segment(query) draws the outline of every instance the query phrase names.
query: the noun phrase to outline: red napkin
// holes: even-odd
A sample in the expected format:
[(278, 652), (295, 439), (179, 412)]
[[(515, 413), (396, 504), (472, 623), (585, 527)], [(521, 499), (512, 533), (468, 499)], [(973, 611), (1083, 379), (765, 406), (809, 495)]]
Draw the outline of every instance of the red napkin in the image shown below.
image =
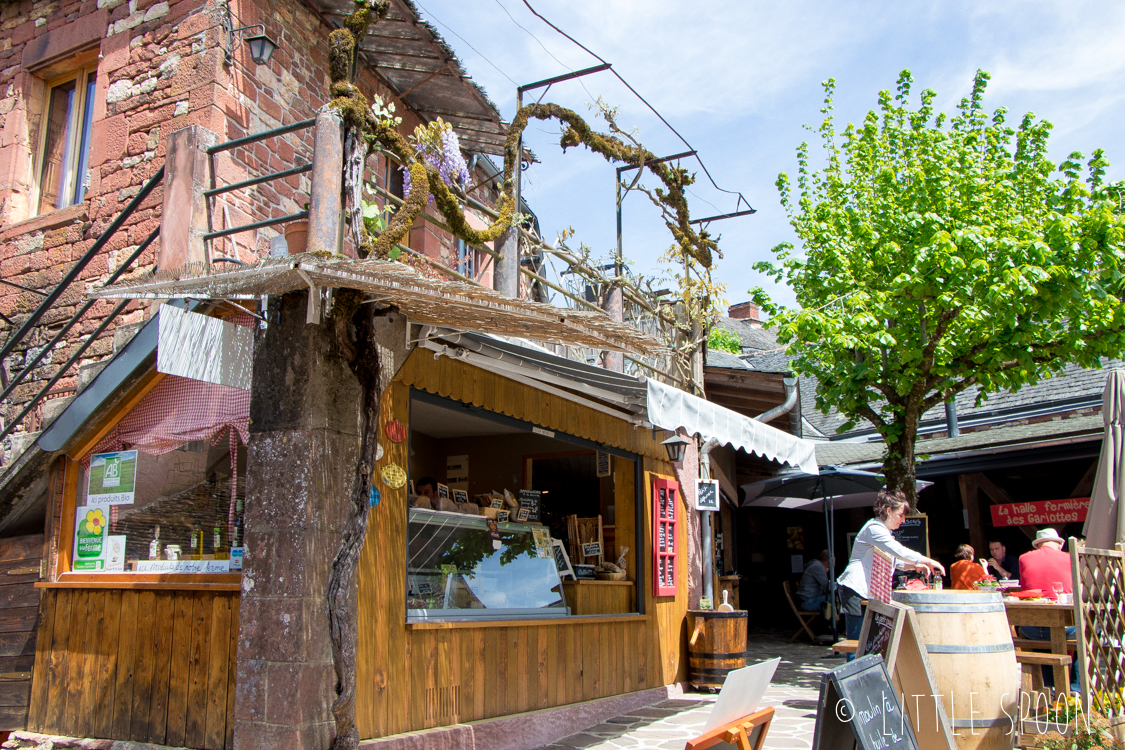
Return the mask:
[(1010, 592), (1009, 596), (1021, 599), (1039, 598), (1043, 596), (1043, 593), (1041, 589), (1027, 589), (1020, 591), (1014, 591)]
[(910, 591), (928, 590), (930, 588), (925, 583), (917, 579), (912, 579), (906, 583), (905, 588)]

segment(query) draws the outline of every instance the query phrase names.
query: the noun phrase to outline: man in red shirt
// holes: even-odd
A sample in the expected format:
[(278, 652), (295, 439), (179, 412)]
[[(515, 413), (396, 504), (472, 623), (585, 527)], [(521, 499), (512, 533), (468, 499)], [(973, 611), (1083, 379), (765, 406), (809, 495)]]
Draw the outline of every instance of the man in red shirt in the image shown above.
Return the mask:
[(1036, 538), (1033, 543), (1033, 550), (1019, 557), (1019, 579), (1022, 590), (1041, 589), (1044, 596), (1056, 600), (1056, 593), (1053, 589), (1053, 584), (1062, 584), (1064, 593), (1072, 593), (1072, 578), (1070, 556), (1062, 551), (1064, 541), (1053, 528), (1047, 528), (1037, 532)]
[[(1022, 590), (1040, 589), (1047, 598), (1056, 599), (1057, 595), (1053, 588), (1054, 584), (1061, 584), (1064, 593), (1072, 593), (1072, 578), (1070, 556), (1062, 551), (1064, 541), (1057, 531), (1051, 528), (1039, 530), (1032, 544), (1034, 550), (1019, 557), (1019, 579)], [(1018, 629), (1022, 637), (1037, 640), (1051, 640), (1050, 627), (1022, 626)], [(1053, 670), (1043, 667), (1044, 685), (1053, 686)], [(1080, 690), (1077, 673), (1072, 662), (1072, 691)], [(1077, 633), (1074, 626), (1066, 628), (1067, 639), (1073, 639)]]

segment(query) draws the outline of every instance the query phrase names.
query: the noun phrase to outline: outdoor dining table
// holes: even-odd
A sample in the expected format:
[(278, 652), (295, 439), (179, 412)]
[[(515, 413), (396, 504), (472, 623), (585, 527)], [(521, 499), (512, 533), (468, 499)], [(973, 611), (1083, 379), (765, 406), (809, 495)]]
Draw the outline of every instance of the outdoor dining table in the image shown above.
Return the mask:
[[(1005, 601), (1006, 612), (1010, 626), (1037, 626), (1050, 628), (1051, 654), (1068, 654), (1067, 644), (1066, 627), (1074, 625), (1074, 606), (1054, 603), (1040, 603), (1015, 599), (1007, 597)], [(1065, 670), (1061, 667), (1054, 667), (1055, 686), (1062, 686), (1066, 684)]]

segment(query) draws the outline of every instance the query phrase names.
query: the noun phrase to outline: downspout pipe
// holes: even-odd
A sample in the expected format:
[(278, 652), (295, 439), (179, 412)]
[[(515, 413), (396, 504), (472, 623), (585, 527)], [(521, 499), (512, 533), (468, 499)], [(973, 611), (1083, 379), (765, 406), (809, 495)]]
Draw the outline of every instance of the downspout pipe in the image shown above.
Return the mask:
[(752, 420), (767, 423), (777, 417), (791, 412), (797, 403), (798, 397), (797, 379), (794, 377), (786, 377), (782, 380), (786, 395), (786, 399), (782, 404), (759, 415)]
[[(709, 600), (713, 609), (717, 606), (714, 599), (713, 578), (712, 511), (702, 510), (701, 515), (702, 559), (702, 598)], [(717, 438), (709, 438), (700, 449), (699, 457), (700, 471), (703, 480), (710, 481), (712, 477), (709, 456), (711, 451), (722, 444)]]

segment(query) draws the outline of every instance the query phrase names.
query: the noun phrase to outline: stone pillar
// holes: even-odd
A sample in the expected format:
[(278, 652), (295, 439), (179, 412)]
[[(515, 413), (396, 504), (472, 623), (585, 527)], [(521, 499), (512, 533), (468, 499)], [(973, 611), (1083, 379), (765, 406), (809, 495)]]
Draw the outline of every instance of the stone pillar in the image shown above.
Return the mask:
[(326, 595), (331, 566), (351, 507), (351, 493), (359, 447), (360, 385), (338, 351), (332, 324), (305, 325), (306, 294), (297, 292), (274, 301), (281, 314), (256, 340), (245, 512), (246, 544), (240, 611), (234, 750), (327, 750), (335, 733), (330, 708), (336, 694)]
[[(613, 284), (608, 288), (603, 304), (603, 308), (609, 315), (610, 319), (619, 322), (623, 322), (623, 293), (621, 287), (617, 284)], [(605, 351), (602, 356), (603, 368), (617, 372), (624, 372), (624, 354), (620, 352)]]
[(311, 188), (309, 206), (307, 251), (338, 253), (342, 206), (343, 172), (343, 123), (339, 111), (326, 104), (317, 114), (314, 141), (313, 168), (311, 172)]
[(198, 125), (194, 125), (169, 134), (165, 162), (164, 195), (159, 248), (156, 261), (159, 269), (173, 269), (190, 262), (207, 262), (208, 256), (203, 236), (208, 230), (206, 197), (202, 194), (211, 185), (211, 160), (206, 152), (207, 148), (219, 142), (219, 135)]

